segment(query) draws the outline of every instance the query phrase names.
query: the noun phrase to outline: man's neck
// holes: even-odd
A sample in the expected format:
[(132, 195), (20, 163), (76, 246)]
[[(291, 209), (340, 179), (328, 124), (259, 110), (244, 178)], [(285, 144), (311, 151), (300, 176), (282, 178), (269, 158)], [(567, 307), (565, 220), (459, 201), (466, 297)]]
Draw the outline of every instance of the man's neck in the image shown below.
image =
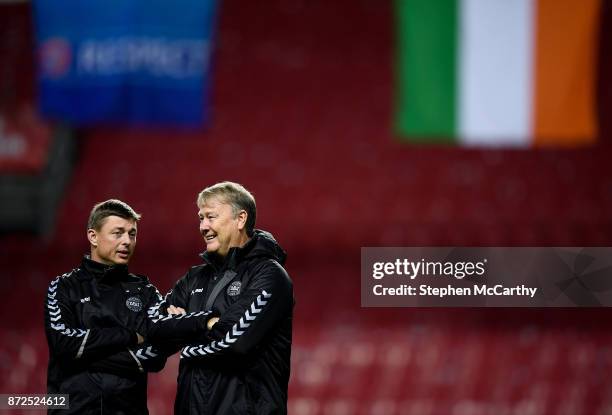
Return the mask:
[(248, 243), (250, 239), (246, 233), (247, 232), (244, 232), (239, 235), (236, 241), (232, 241), (230, 244), (230, 248), (235, 247), (241, 248)]
[(215, 256), (221, 263), (225, 261), (232, 250), (234, 248), (241, 248), (245, 246), (250, 240), (251, 239), (245, 232), (238, 237), (236, 241), (231, 241), (229, 247), (228, 252), (224, 255), (215, 254)]

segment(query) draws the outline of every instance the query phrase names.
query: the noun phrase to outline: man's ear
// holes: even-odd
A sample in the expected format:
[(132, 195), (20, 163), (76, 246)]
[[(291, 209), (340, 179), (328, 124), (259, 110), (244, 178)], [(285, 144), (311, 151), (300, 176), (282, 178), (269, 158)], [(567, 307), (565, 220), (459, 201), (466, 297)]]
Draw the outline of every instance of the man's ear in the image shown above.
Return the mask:
[(88, 240), (93, 247), (97, 247), (98, 242), (97, 241), (97, 233), (93, 228), (92, 230), (91, 228), (87, 230), (87, 236)]
[(247, 219), (248, 218), (248, 214), (245, 210), (241, 210), (238, 214), (237, 216), (238, 222), (238, 228), (239, 230), (243, 230), (245, 228)]

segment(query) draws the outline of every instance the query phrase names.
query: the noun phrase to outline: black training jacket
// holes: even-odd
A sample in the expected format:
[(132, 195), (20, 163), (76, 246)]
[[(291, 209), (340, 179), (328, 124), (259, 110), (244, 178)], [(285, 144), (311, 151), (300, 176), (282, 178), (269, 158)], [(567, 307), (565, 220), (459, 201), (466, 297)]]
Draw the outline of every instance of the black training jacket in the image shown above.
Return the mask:
[(53, 280), (48, 287), (45, 308), (45, 327), (49, 350), (49, 359), (47, 383), (48, 393), (69, 394), (70, 410), (49, 410), (49, 413), (66, 414), (147, 414), (147, 372), (156, 372), (163, 368), (167, 355), (149, 343), (137, 344), (136, 332), (144, 335), (148, 330), (150, 319), (146, 313), (155, 314), (156, 309), (150, 309), (162, 299), (159, 293), (146, 277), (129, 274), (126, 266), (108, 266), (84, 257), (80, 267)]
[[(204, 264), (192, 267), (175, 285), (159, 306), (160, 313), (164, 313), (168, 304), (184, 308), (188, 314), (177, 316), (158, 314), (150, 328), (149, 339), (155, 342), (171, 341), (182, 344), (175, 409), (175, 414), (241, 414), (285, 414), (287, 410), (287, 393), (290, 370), (290, 359), (292, 332), (293, 284), (283, 266), (286, 255), (269, 233), (256, 230), (250, 241), (240, 248), (231, 248), (223, 263), (216, 262), (212, 256), (203, 253)], [(223, 286), (211, 307), (207, 307), (207, 301), (218, 283)], [(210, 332), (205, 329), (206, 321), (213, 316), (221, 317)], [(190, 330), (193, 341), (185, 346)]]

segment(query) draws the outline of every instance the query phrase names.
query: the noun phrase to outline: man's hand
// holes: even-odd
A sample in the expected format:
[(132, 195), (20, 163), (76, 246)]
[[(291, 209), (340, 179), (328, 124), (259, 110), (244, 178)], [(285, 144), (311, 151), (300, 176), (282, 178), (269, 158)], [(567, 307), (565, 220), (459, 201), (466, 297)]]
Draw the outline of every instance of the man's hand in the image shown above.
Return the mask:
[(138, 344), (142, 344), (144, 341), (145, 340), (143, 336), (137, 332), (136, 335), (137, 333)]
[(176, 307), (172, 305), (170, 305), (167, 309), (167, 313), (170, 314), (175, 315), (182, 314), (186, 314), (186, 312), (183, 308), (179, 307)]
[(219, 321), (219, 317), (213, 317), (207, 321), (207, 327), (209, 331), (213, 329), (214, 324)]

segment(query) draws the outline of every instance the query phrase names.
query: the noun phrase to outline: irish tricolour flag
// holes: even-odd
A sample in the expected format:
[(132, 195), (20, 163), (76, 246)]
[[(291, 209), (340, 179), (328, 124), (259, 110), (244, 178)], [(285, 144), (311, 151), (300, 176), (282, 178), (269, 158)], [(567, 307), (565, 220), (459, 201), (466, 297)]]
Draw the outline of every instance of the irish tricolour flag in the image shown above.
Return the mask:
[(409, 140), (451, 142), (479, 146), (572, 146), (593, 143), (598, 135), (595, 102), (597, 40), (599, 21), (600, 0), (395, 0), (397, 55), (396, 67), (397, 85), (395, 128), (398, 133)]

